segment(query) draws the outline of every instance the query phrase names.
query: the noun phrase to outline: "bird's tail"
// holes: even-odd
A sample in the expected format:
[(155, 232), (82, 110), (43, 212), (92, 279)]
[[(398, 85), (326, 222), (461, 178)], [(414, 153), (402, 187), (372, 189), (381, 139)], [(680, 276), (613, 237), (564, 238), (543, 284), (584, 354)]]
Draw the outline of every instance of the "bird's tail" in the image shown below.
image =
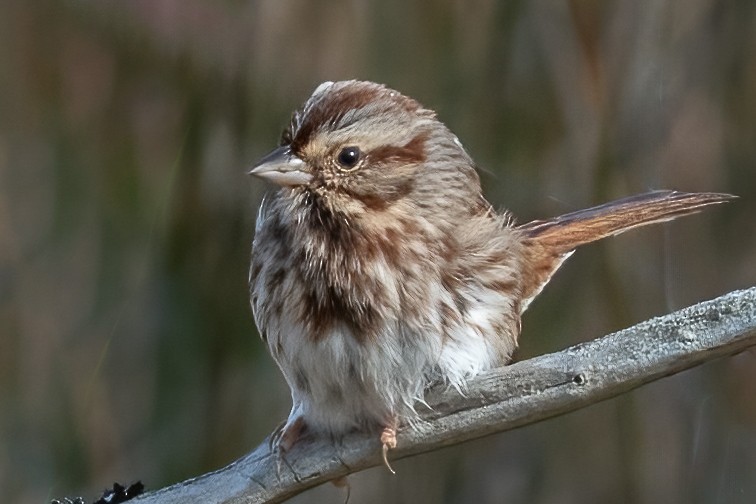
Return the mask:
[(695, 213), (708, 206), (726, 202), (736, 197), (732, 195), (715, 193), (687, 193), (672, 191), (654, 191), (621, 199), (591, 208), (570, 213), (551, 219), (533, 221), (516, 227), (523, 235), (525, 247), (524, 277), (522, 312), (526, 308), (530, 301), (539, 293), (565, 259), (569, 257), (576, 247), (638, 227), (672, 220), (679, 217)]

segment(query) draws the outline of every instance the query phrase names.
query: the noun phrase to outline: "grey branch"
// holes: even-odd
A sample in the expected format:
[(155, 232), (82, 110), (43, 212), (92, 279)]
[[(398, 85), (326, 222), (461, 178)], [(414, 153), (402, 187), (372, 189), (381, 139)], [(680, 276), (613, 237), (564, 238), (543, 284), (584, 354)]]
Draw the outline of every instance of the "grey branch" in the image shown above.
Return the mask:
[[(470, 381), (464, 394), (443, 388), (430, 390), (426, 398), (430, 408), (422, 408), (423, 424), (416, 428), (404, 428), (398, 436), (398, 448), (391, 451), (390, 458), (395, 459), (432, 450), (540, 421), (616, 396), (649, 382), (668, 376), (719, 357), (738, 353), (756, 344), (756, 286), (746, 290), (736, 291), (583, 344), (493, 370)], [(141, 503), (250, 503), (279, 502), (314, 486), (381, 463), (378, 435), (354, 433), (340, 441), (304, 437), (280, 462), (271, 452), (267, 439), (252, 452), (224, 468), (148, 494), (133, 501)]]

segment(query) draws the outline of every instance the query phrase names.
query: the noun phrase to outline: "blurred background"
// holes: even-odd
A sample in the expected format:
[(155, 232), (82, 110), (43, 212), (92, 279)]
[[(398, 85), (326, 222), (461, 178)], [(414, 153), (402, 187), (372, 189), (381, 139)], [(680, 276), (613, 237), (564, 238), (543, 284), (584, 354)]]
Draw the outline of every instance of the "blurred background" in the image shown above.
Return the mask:
[[(247, 298), (247, 270), (256, 209), (267, 187), (245, 175), (246, 167), (274, 146), (291, 113), (321, 81), (356, 77), (386, 83), (437, 110), (482, 167), (484, 191), (497, 207), (511, 209), (521, 221), (552, 216), (654, 188), (736, 193), (738, 201), (677, 222), (631, 233), (578, 251), (526, 314), (518, 359), (560, 349), (756, 282), (756, 3), (745, 1), (633, 1), (356, 0), (350, 1), (48, 0), (25, 2), (0, 2), (0, 494), (3, 502), (40, 503), (71, 494), (93, 499), (108, 485), (140, 479), (152, 490), (223, 466), (255, 447), (289, 413), (288, 389), (256, 333)], [(660, 381), (623, 396), (553, 420), (396, 463), (397, 477), (379, 467), (351, 477), (352, 502), (663, 503), (751, 503), (756, 499), (756, 354), (753, 350)], [(296, 503), (343, 502), (344, 492), (328, 484), (293, 499)]]

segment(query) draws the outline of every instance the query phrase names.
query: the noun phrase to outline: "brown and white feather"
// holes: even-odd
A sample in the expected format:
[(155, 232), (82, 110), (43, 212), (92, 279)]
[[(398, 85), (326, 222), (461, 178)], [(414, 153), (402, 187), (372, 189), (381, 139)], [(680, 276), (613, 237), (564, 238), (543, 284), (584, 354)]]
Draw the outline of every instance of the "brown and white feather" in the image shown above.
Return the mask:
[[(441, 381), (463, 390), (468, 377), (508, 362), (516, 348), (522, 312), (576, 246), (643, 225), (675, 218), (728, 199), (727, 195), (660, 192), (647, 194), (552, 219), (516, 226), (508, 215), (497, 215), (482, 195), (475, 164), (457, 139), (432, 111), (396, 91), (371, 82), (349, 81), (321, 84), (293, 118), (276, 153), (251, 172), (277, 181), (284, 186), (263, 201), (257, 221), (249, 280), (252, 309), (261, 334), (292, 391), (293, 406), (286, 429), (302, 419), (312, 430), (339, 433), (355, 428), (377, 428), (415, 420), (414, 406), (431, 383)], [(340, 166), (339, 155), (347, 147), (360, 156), (353, 166)]]

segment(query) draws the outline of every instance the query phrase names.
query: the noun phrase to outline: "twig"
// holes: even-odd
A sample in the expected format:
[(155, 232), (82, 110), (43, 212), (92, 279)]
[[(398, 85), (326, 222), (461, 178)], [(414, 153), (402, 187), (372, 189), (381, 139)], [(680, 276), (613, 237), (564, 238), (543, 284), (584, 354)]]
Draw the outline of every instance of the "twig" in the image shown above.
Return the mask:
[[(417, 428), (406, 428), (398, 435), (398, 448), (391, 451), (391, 458), (396, 459), (519, 427), (562, 414), (621, 394), (644, 384), (720, 357), (735, 354), (756, 344), (756, 286), (747, 290), (734, 292), (637, 325), (610, 335), (551, 354), (540, 356), (483, 374), (470, 381), (464, 396), (455, 390), (433, 389), (425, 396), (431, 408), (420, 412), (426, 422)], [(279, 502), (314, 486), (381, 463), (381, 452), (377, 434), (350, 434), (337, 444), (330, 439), (303, 439), (292, 448), (277, 475), (277, 464), (266, 439), (252, 452), (224, 468), (142, 496), (132, 502), (158, 504), (177, 503), (250, 503)]]

